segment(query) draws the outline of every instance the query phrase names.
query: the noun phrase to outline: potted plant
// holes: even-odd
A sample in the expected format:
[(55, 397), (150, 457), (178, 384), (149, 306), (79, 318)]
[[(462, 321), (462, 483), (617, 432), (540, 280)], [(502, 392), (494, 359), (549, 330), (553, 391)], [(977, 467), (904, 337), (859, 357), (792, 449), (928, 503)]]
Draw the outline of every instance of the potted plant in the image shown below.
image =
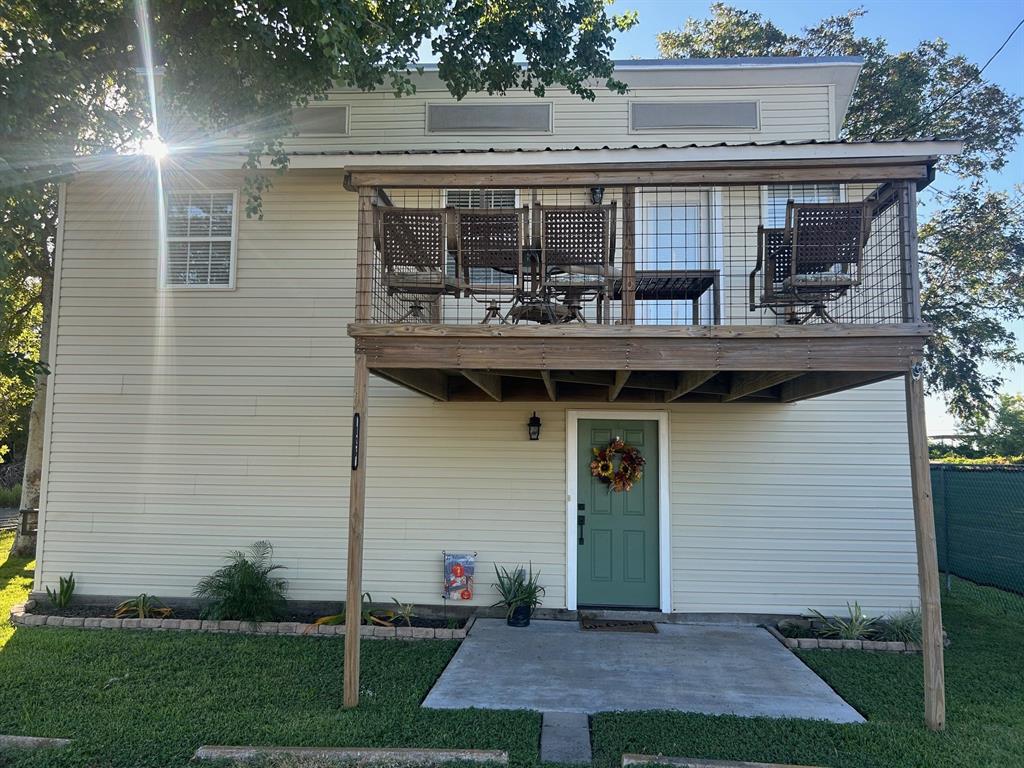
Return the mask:
[(500, 597), (491, 607), (502, 606), (506, 608), (506, 618), (508, 626), (525, 627), (529, 625), (531, 617), (536, 607), (541, 604), (541, 598), (546, 590), (538, 584), (539, 574), (533, 572), (531, 562), (528, 572), (520, 566), (511, 571), (495, 565), (497, 583), (493, 584)]

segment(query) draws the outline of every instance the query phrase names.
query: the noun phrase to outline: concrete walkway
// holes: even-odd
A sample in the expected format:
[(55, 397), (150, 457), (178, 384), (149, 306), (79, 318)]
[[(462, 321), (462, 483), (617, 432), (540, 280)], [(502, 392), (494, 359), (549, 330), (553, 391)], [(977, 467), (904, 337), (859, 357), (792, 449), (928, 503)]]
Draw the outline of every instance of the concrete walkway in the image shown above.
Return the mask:
[(582, 632), (576, 622), (535, 621), (526, 629), (509, 628), (501, 619), (479, 619), (423, 703), (429, 708), (529, 709), (544, 712), (590, 713), (625, 710), (673, 710), (712, 714), (820, 719), (846, 723), (865, 722), (862, 717), (787, 649), (762, 628), (738, 626), (658, 624), (658, 634)]

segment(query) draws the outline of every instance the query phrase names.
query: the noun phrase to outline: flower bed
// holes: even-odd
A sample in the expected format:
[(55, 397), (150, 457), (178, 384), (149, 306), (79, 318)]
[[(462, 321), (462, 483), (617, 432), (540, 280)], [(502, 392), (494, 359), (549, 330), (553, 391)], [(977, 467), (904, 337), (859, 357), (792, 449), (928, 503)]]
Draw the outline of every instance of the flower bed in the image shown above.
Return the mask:
[[(316, 637), (345, 635), (345, 625), (318, 625), (302, 622), (264, 622), (254, 625), (247, 622), (173, 618), (118, 618), (87, 616), (66, 616), (30, 613), (37, 603), (31, 600), (26, 603), (12, 606), (10, 613), (11, 625), (18, 627), (48, 626), (93, 629), (115, 629), (210, 632), (262, 635), (292, 635)], [(462, 628), (456, 629), (437, 627), (390, 627), (363, 625), (359, 628), (361, 637), (371, 639), (397, 639), (406, 640), (421, 639), (460, 640), (465, 638), (474, 620), (471, 616)]]
[(774, 626), (766, 625), (766, 629), (781, 643), (790, 649), (859, 650), (898, 653), (916, 653), (921, 651), (919, 644), (897, 641), (865, 640), (855, 640), (812, 637), (802, 637), (798, 638), (786, 637)]

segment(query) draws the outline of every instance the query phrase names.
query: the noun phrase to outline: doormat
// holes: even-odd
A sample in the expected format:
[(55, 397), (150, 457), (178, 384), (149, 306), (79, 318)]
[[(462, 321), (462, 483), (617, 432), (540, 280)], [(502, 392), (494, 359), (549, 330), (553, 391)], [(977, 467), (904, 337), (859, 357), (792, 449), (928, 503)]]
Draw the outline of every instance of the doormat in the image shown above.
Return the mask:
[(657, 629), (653, 622), (647, 621), (638, 621), (618, 620), (583, 617), (580, 621), (581, 630), (588, 631), (627, 632), (640, 633), (657, 633)]

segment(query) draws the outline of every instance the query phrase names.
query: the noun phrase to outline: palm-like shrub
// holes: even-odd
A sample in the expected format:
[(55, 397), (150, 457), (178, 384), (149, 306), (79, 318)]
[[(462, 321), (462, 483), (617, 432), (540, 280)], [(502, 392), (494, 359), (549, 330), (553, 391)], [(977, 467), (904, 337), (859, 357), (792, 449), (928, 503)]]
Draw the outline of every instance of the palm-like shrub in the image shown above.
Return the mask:
[(256, 541), (247, 552), (233, 551), (228, 556), (229, 563), (198, 583), (193, 594), (204, 602), (201, 616), (214, 620), (235, 620), (251, 622), (272, 621), (284, 616), (287, 606), (285, 595), (288, 583), (283, 579), (275, 576), (274, 572), (285, 567), (272, 562), (273, 548), (268, 541)]

